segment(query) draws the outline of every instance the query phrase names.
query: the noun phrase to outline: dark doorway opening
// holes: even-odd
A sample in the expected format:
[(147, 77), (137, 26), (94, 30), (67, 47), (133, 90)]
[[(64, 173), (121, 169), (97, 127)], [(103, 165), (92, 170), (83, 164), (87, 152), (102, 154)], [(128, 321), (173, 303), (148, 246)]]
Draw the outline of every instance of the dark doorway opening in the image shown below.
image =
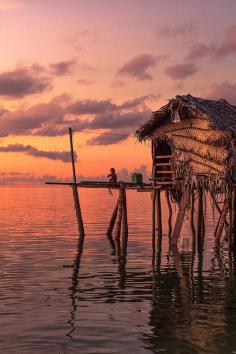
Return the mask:
[(162, 140), (155, 143), (155, 159), (153, 162), (153, 167), (155, 172), (154, 174), (155, 178), (155, 182), (160, 183), (160, 184), (164, 182), (168, 183), (173, 181), (174, 173), (172, 163), (171, 161), (173, 157), (172, 152), (171, 146), (170, 145), (167, 141), (163, 140)]

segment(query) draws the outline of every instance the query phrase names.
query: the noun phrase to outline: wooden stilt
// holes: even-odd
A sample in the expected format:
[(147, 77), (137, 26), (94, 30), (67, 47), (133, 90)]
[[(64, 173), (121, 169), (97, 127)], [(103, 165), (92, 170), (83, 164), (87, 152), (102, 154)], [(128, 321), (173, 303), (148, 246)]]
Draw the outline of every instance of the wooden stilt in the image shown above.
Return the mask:
[(122, 189), (120, 188), (119, 192), (118, 207), (118, 211), (116, 223), (115, 227), (115, 231), (114, 236), (115, 240), (120, 240), (121, 229), (122, 215), (123, 199)]
[(219, 219), (215, 233), (215, 246), (217, 246), (219, 244), (223, 230), (225, 222), (226, 217), (228, 212), (230, 200), (228, 196), (225, 200), (223, 208)]
[(192, 187), (191, 194), (191, 209), (190, 218), (190, 222), (192, 233), (192, 250), (194, 254), (196, 247), (196, 231), (194, 223), (194, 209), (195, 199), (194, 190)]
[(235, 255), (236, 253), (236, 188), (234, 185), (232, 192), (232, 225), (231, 230), (232, 228), (232, 248)]
[(180, 234), (184, 218), (187, 205), (189, 198), (189, 187), (188, 185), (186, 189), (183, 193), (180, 204), (178, 213), (173, 231), (171, 244), (173, 245), (177, 245), (177, 244)]
[(168, 221), (169, 231), (168, 235), (169, 237), (169, 241), (171, 240), (172, 232), (172, 208), (170, 198), (170, 192), (168, 191), (166, 191), (166, 196), (167, 204), (169, 211), (169, 216)]
[(110, 221), (107, 231), (106, 235), (107, 233), (107, 235), (111, 235), (113, 231), (117, 217), (118, 211), (118, 200), (113, 211)]
[(83, 222), (81, 212), (80, 204), (79, 199), (77, 186), (75, 185), (72, 186), (74, 202), (76, 214), (78, 223), (78, 227), (79, 233), (81, 237), (84, 237), (85, 233), (84, 232)]
[(197, 219), (197, 239), (198, 249), (199, 251), (202, 247), (202, 234), (203, 216), (203, 190), (201, 186), (199, 186), (198, 189), (198, 202)]
[[(74, 202), (76, 213), (78, 223), (78, 227), (80, 236), (84, 237), (84, 229), (80, 205), (78, 192), (77, 185), (72, 185), (73, 194)], [(70, 145), (71, 153), (71, 160), (72, 164), (73, 182), (76, 183), (77, 183), (76, 177), (75, 162), (74, 156), (73, 139), (73, 135), (72, 130), (70, 127), (69, 130)]]
[(128, 225), (127, 210), (127, 206), (126, 193), (125, 186), (123, 183), (122, 188), (122, 203), (123, 201), (122, 210), (122, 224), (121, 231), (122, 229), (121, 238), (121, 250), (122, 256), (124, 261), (126, 261), (127, 252), (128, 236)]
[(156, 191), (157, 190), (153, 189), (152, 198), (152, 246), (153, 254), (155, 254), (156, 237), (156, 206)]
[(156, 209), (157, 215), (157, 223), (158, 237), (161, 237), (162, 233), (162, 216), (161, 199), (161, 190), (159, 189), (157, 190), (156, 201), (156, 205), (157, 211)]

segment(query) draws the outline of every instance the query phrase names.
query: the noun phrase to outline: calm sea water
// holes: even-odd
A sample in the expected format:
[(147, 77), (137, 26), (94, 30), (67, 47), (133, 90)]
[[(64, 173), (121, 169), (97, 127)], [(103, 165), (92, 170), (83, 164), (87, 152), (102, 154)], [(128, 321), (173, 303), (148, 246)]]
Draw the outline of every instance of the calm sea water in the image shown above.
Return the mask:
[(86, 232), (82, 255), (78, 239), (78, 234), (71, 190), (64, 187), (28, 186), (6, 187), (0, 187), (1, 206), (0, 211), (0, 271), (1, 275), (0, 298), (0, 353), (35, 354), (73, 353), (92, 354), (134, 353), (138, 354), (159, 353), (236, 353), (236, 279), (234, 262), (229, 259), (226, 241), (218, 252), (213, 249), (213, 232), (217, 219), (217, 212), (213, 215), (209, 201), (205, 211), (206, 221), (205, 238), (203, 255), (191, 252), (192, 234), (188, 214), (186, 217), (178, 252), (169, 249), (168, 208), (163, 206), (163, 229), (162, 250), (153, 257), (151, 227), (151, 199), (149, 193), (128, 192), (129, 235), (127, 263), (122, 265), (117, 262), (113, 243), (106, 237), (106, 229), (117, 197), (116, 193), (112, 196), (105, 190), (79, 190)]

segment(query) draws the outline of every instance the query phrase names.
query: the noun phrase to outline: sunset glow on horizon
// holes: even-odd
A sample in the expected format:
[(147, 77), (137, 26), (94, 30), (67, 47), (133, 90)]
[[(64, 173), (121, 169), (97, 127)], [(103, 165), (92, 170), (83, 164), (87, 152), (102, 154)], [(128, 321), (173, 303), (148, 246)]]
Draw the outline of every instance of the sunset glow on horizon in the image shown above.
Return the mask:
[(131, 136), (140, 125), (150, 118), (152, 112), (167, 103), (168, 99), (176, 95), (189, 93), (196, 96), (217, 99), (224, 98), (236, 106), (236, 86), (235, 67), (236, 45), (236, 2), (232, 0), (221, 1), (203, 0), (196, 1), (192, 0), (149, 0), (143, 1), (127, 0), (114, 1), (110, 0), (48, 0), (44, 2), (37, 0), (0, 0), (0, 40), (1, 46), (0, 69), (0, 131), (1, 181), (7, 181), (11, 176), (15, 176), (15, 180), (38, 178), (43, 180), (50, 176), (64, 179), (71, 177), (71, 167), (67, 153), (69, 149), (68, 127), (80, 132), (74, 134), (75, 149), (78, 157), (78, 174), (87, 177), (106, 175), (110, 167), (114, 167), (119, 171), (126, 169), (132, 171), (145, 164), (150, 171), (150, 147), (139, 143)]

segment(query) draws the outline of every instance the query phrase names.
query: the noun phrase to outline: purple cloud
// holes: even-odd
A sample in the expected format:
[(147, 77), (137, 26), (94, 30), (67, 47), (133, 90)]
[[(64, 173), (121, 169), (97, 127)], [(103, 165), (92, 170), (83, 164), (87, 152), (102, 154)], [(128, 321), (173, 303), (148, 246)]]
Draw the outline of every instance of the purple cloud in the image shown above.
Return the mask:
[[(11, 152), (17, 152), (24, 153), (31, 156), (37, 157), (41, 157), (46, 158), (52, 160), (59, 160), (63, 162), (70, 162), (71, 160), (71, 155), (69, 151), (48, 151), (40, 150), (30, 145), (16, 144), (10, 144), (7, 146), (1, 146), (0, 148), (0, 152), (10, 153)], [(76, 152), (75, 154), (75, 158), (77, 159)]]
[(75, 66), (75, 61), (71, 60), (69, 61), (62, 61), (55, 63), (50, 64), (49, 68), (50, 68), (51, 73), (56, 76), (62, 76), (68, 74), (70, 74), (73, 70), (74, 64)]
[(184, 79), (195, 74), (198, 70), (198, 68), (192, 63), (185, 63), (183, 64), (179, 64), (171, 66), (166, 69), (166, 74), (173, 79)]
[(2, 109), (0, 123), (0, 136), (17, 135), (46, 136), (60, 136), (68, 134), (68, 127), (72, 127), (75, 130), (111, 130), (115, 131), (124, 130), (128, 135), (149, 117), (151, 113), (147, 106), (147, 101), (159, 98), (157, 96), (149, 95), (132, 99), (119, 104), (114, 103), (110, 100), (78, 100), (72, 103), (70, 98), (65, 95), (61, 95), (47, 103), (41, 104), (37, 104), (24, 110), (8, 111)]
[(143, 54), (137, 56), (133, 58), (128, 62), (124, 65), (122, 66), (118, 72), (118, 74), (122, 76), (126, 76), (137, 79), (138, 80), (153, 80), (153, 78), (151, 74), (147, 72), (150, 69), (156, 66), (161, 57), (155, 56), (151, 54)]
[(9, 98), (21, 98), (25, 96), (34, 94), (41, 93), (51, 88), (51, 83), (48, 77), (39, 76), (36, 71), (34, 67), (28, 68), (17, 69), (13, 71), (5, 72), (0, 73), (0, 95)]

